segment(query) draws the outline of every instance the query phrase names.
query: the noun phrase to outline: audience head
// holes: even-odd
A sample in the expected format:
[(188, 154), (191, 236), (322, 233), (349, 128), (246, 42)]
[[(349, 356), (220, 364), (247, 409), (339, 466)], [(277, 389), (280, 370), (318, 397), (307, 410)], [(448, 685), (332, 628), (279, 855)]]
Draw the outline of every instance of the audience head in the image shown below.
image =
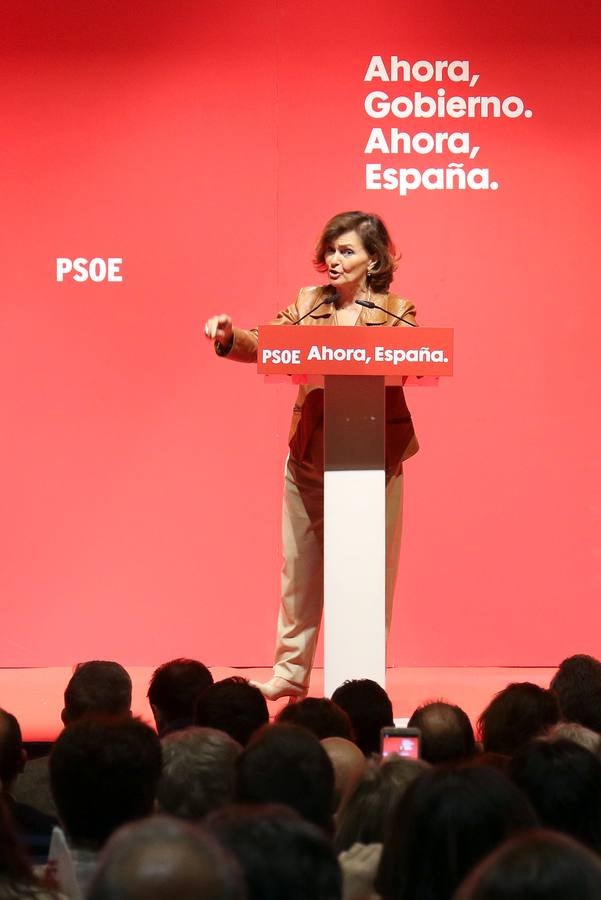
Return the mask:
[(344, 738), (336, 737), (328, 737), (321, 741), (322, 746), (326, 752), (333, 766), (335, 779), (335, 811), (342, 809), (362, 778), (366, 764), (365, 757), (359, 748), (352, 742)]
[(240, 677), (231, 677), (215, 683), (199, 697), (196, 708), (195, 721), (198, 726), (214, 728), (223, 731), (243, 746), (247, 744), (252, 735), (270, 720), (265, 698), (259, 689)]
[(476, 744), (472, 727), (467, 714), (458, 706), (442, 701), (434, 701), (419, 706), (414, 712), (408, 722), (409, 727), (419, 728), (421, 733), (421, 758), (433, 764), (459, 761), (472, 757), (476, 752)]
[(158, 805), (164, 813), (190, 820), (199, 820), (210, 811), (233, 801), (235, 793), (236, 761), (242, 749), (240, 745), (223, 732), (208, 728), (193, 727), (173, 732), (162, 739), (163, 768), (157, 791)]
[(588, 655), (578, 654), (565, 659), (560, 665), (557, 672), (551, 682), (550, 687), (558, 698), (562, 717), (565, 721), (579, 723), (593, 730), (601, 733), (601, 661)]
[(126, 822), (151, 814), (161, 769), (161, 750), (159, 738), (151, 728), (138, 720), (127, 718), (122, 720), (99, 721), (87, 720), (75, 723), (64, 730), (53, 746), (49, 763), (51, 787), (60, 818), (73, 844), (95, 848), (101, 846), (115, 829)]
[(508, 840), (479, 864), (467, 878), (454, 896), (454, 900), (538, 900), (577, 900), (597, 900), (601, 895), (601, 860), (589, 850), (570, 838), (550, 831), (534, 830)]
[(334, 806), (334, 774), (332, 765), (327, 754), (316, 737), (306, 729), (296, 725), (276, 724), (265, 727), (253, 737), (238, 760), (237, 783), (237, 797), (240, 802), (253, 804), (278, 803), (290, 806), (306, 819), (328, 831), (332, 830), (332, 817)]
[(544, 826), (570, 835), (597, 852), (601, 852), (601, 761), (588, 750), (568, 740), (537, 740), (524, 747), (514, 758), (511, 765), (511, 774), (514, 781), (530, 800)]
[(8, 791), (18, 775), (23, 769), (26, 760), (26, 756), (23, 746), (20, 726), (15, 716), (0, 708), (0, 787)]
[(359, 747), (366, 756), (380, 752), (380, 732), (383, 727), (389, 727), (394, 725), (392, 704), (385, 690), (376, 682), (370, 679), (348, 680), (334, 691), (331, 699), (348, 714), (354, 731), (355, 741)]
[(381, 843), (390, 826), (392, 814), (400, 798), (411, 783), (431, 766), (424, 761), (400, 757), (390, 757), (380, 764), (378, 760), (370, 760), (367, 764), (364, 776), (340, 814), (335, 841), (335, 845), (338, 852), (346, 850), (356, 843), (366, 844)]
[(78, 664), (64, 692), (64, 708), (61, 715), (64, 726), (90, 715), (113, 716), (122, 716), (130, 714), (131, 708), (132, 686), (131, 679), (124, 667), (115, 662), (94, 660)]
[(560, 722), (550, 728), (546, 735), (548, 740), (569, 740), (583, 747), (596, 755), (601, 755), (601, 734), (577, 723), (569, 722)]
[(154, 671), (148, 689), (148, 698), (159, 734), (162, 735), (172, 730), (193, 725), (196, 702), (201, 693), (213, 684), (213, 678), (208, 668), (201, 662), (189, 659), (181, 658), (166, 662)]
[(307, 900), (339, 900), (342, 896), (341, 873), (335, 853), (330, 842), (319, 828), (303, 819), (290, 808), (274, 805), (257, 807), (228, 807), (211, 814), (207, 820), (206, 826), (238, 861), (245, 874), (249, 900)]
[(393, 813), (391, 827), (385, 839), (376, 886), (383, 900), (424, 900), (428, 898), (448, 898), (475, 864), (513, 833), (536, 826), (536, 817), (528, 801), (509, 779), (498, 771), (482, 766), (463, 766), (456, 769), (441, 767), (425, 772), (409, 786)]
[(532, 739), (538, 737), (559, 720), (559, 709), (556, 696), (550, 691), (528, 682), (510, 684), (496, 695), (483, 712), (478, 721), (479, 736), (485, 752), (490, 752), (511, 755)]
[(157, 816), (146, 820), (125, 826), (115, 833), (105, 848), (100, 864), (87, 894), (87, 900), (194, 900), (247, 900), (241, 873), (234, 859), (204, 830), (170, 818)]
[(283, 708), (277, 717), (277, 722), (294, 724), (306, 727), (311, 731), (321, 740), (332, 737), (344, 738), (350, 741), (353, 737), (352, 726), (348, 714), (330, 699), (308, 697), (301, 701), (289, 704)]

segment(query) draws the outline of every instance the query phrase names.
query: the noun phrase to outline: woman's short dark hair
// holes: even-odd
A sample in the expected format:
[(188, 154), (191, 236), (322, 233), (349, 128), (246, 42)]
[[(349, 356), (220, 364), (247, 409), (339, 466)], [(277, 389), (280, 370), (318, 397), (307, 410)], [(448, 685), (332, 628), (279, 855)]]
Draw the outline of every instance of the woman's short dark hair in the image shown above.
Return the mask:
[(596, 852), (601, 854), (601, 762), (593, 753), (569, 740), (537, 740), (524, 747), (512, 760), (510, 771), (513, 780), (530, 800), (544, 826), (570, 835)]
[(331, 699), (349, 715), (354, 731), (357, 745), (366, 756), (380, 752), (380, 732), (382, 727), (394, 726), (393, 709), (392, 704), (385, 690), (376, 681), (369, 679), (355, 679), (346, 681), (334, 691)]
[(510, 755), (516, 752), (527, 743), (545, 732), (548, 728), (559, 720), (560, 714), (557, 699), (553, 692), (530, 682), (511, 683), (495, 696), (480, 716), (478, 722), (478, 735), (485, 751)]
[(389, 830), (386, 836), (375, 887), (383, 900), (421, 900), (450, 897), (471, 868), (510, 835), (537, 826), (536, 816), (528, 800), (508, 778), (496, 770), (482, 766), (465, 765), (457, 768), (439, 767), (423, 773), (407, 788), (393, 814)]
[(342, 897), (342, 879), (340, 867), (332, 844), (322, 830), (305, 820), (290, 807), (274, 804), (227, 806), (210, 814), (205, 821), (206, 827), (228, 852), (235, 857), (243, 870), (247, 884), (249, 900), (268, 900), (285, 897), (289, 900), (337, 900)]
[(247, 745), (252, 735), (269, 722), (269, 714), (265, 698), (256, 686), (250, 684), (244, 677), (232, 676), (217, 682), (206, 689), (198, 698), (195, 715), (196, 724), (205, 727), (214, 728), (224, 732), (243, 746)]
[(570, 838), (551, 831), (534, 830), (508, 840), (477, 866), (467, 878), (454, 896), (454, 900), (512, 900), (526, 896), (532, 900), (562, 900), (567, 897), (576, 897), (580, 900), (596, 900), (601, 894), (601, 862), (596, 854)]
[(557, 696), (564, 721), (579, 723), (595, 731), (601, 732), (601, 662), (590, 655), (576, 654), (562, 661), (557, 672), (551, 681), (550, 688)]
[(298, 725), (277, 723), (265, 726), (253, 735), (248, 745), (237, 761), (236, 795), (240, 803), (262, 804), (269, 803), (284, 804), (296, 810), (300, 815), (330, 833), (333, 826), (334, 793), (335, 779), (332, 763), (317, 737), (307, 729)]
[(352, 741), (354, 737), (352, 725), (348, 714), (332, 700), (325, 698), (308, 697), (299, 702), (287, 704), (277, 715), (276, 721), (280, 723), (289, 723), (302, 726), (311, 731), (321, 740), (331, 737), (337, 737)]
[(110, 718), (104, 721), (82, 720), (67, 727), (54, 742), (49, 761), (50, 784), (62, 824), (73, 842), (99, 848), (118, 827), (125, 823), (152, 814), (162, 763), (160, 740), (154, 730), (138, 719), (124, 718), (120, 720)]
[(377, 215), (358, 211), (350, 211), (337, 214), (328, 221), (316, 245), (314, 263), (318, 271), (327, 271), (325, 256), (328, 247), (341, 235), (347, 232), (354, 231), (359, 235), (368, 254), (376, 259), (369, 273), (370, 283), (376, 292), (387, 292), (392, 281), (398, 258), (395, 248), (385, 224)]

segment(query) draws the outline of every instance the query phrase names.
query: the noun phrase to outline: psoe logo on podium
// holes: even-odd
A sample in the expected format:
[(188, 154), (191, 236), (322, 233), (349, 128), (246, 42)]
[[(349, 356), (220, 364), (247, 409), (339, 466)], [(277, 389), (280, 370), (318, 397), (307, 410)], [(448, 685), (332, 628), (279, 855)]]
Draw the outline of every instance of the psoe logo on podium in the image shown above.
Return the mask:
[(105, 282), (123, 282), (123, 277), (121, 273), (122, 257), (96, 257), (89, 259), (82, 257), (71, 258), (65, 257), (56, 257), (56, 281), (61, 283), (68, 280), (80, 283), (91, 281), (96, 283)]

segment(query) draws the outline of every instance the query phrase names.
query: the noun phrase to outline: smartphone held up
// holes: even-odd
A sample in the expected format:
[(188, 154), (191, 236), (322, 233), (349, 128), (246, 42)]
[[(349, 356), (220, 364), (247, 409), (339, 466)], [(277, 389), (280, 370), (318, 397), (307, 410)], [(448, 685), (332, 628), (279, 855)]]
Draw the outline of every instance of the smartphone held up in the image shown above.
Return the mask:
[(381, 754), (383, 758), (393, 755), (415, 759), (420, 759), (420, 729), (416, 728), (385, 727), (381, 729)]

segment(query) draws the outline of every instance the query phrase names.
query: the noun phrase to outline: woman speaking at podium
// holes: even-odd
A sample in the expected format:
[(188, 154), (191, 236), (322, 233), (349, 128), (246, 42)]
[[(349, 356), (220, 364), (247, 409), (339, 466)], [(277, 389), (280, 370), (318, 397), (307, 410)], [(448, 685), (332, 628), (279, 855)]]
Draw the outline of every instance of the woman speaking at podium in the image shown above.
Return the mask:
[[(283, 568), (273, 679), (258, 686), (267, 699), (303, 698), (307, 693), (323, 608), (323, 389), (301, 384), (293, 412), (286, 465), (283, 510)], [(337, 214), (326, 225), (316, 245), (314, 263), (327, 276), (327, 285), (302, 288), (295, 302), (279, 313), (272, 324), (297, 324), (301, 327), (352, 326), (415, 326), (414, 305), (389, 292), (395, 266), (395, 250), (385, 225), (378, 216), (356, 211)], [(386, 630), (388, 634), (400, 546), (404, 461), (419, 449), (401, 386), (386, 389)], [(256, 362), (258, 331), (235, 328), (228, 314), (211, 317), (205, 325), (205, 336), (213, 341), (217, 355), (239, 362)]]

